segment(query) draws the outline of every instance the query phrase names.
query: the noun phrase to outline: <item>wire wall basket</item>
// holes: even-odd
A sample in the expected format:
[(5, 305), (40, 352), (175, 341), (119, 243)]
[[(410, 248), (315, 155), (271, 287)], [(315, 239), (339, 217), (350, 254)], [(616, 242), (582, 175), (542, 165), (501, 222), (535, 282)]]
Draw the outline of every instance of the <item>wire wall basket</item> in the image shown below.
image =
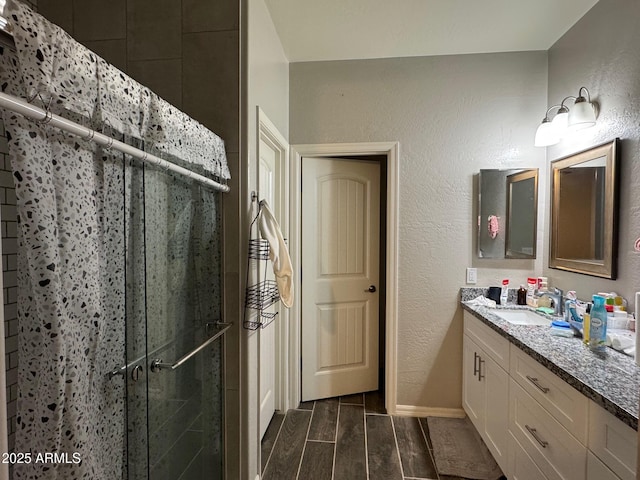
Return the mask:
[(251, 239), (249, 245), (249, 250), (248, 254), (250, 259), (261, 260), (269, 260), (269, 244), (266, 240), (262, 239)]
[(265, 280), (247, 288), (246, 294), (245, 305), (247, 308), (251, 308), (259, 310), (264, 310), (279, 300), (279, 294), (276, 282), (271, 280)]
[(243, 324), (244, 328), (251, 330), (256, 330), (259, 328), (264, 328), (270, 324), (275, 319), (279, 312), (259, 312), (256, 321), (249, 320), (245, 320)]
[[(243, 328), (251, 330), (256, 330), (259, 328), (264, 328), (276, 319), (279, 312), (275, 311), (266, 312), (265, 310), (280, 300), (277, 284), (274, 280), (270, 280), (266, 279), (268, 267), (267, 262), (269, 259), (269, 244), (266, 239), (252, 238), (249, 241), (248, 251), (245, 302)], [(256, 261), (261, 262), (261, 271), (264, 272), (264, 280), (249, 286), (249, 275), (252, 265)], [(253, 229), (254, 225), (260, 214), (261, 205), (259, 205), (257, 213), (250, 226), (250, 233)], [(257, 195), (252, 195), (253, 201), (257, 200)], [(251, 310), (256, 310), (252, 314)]]

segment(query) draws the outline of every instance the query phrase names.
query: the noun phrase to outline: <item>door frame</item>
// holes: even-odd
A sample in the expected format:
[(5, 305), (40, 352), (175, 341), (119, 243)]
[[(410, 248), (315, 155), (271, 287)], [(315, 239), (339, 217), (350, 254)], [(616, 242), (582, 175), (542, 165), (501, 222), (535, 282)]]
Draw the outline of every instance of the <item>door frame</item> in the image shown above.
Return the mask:
[[(282, 212), (283, 218), (278, 219), (285, 241), (289, 231), (289, 216), (290, 210), (286, 208), (289, 203), (289, 191), (290, 183), (289, 176), (290, 170), (289, 145), (287, 141), (277, 128), (260, 107), (256, 105), (257, 132), (256, 139), (257, 178), (256, 184), (260, 185), (259, 181), (260, 144), (261, 140), (268, 144), (276, 153), (276, 162), (280, 175), (280, 185), (283, 190)], [(289, 408), (286, 401), (289, 387), (288, 370), (288, 352), (286, 347), (288, 339), (289, 310), (281, 306), (277, 319), (273, 326), (276, 328), (275, 335), (276, 350), (275, 355), (275, 375), (274, 382), (275, 410), (285, 411)], [(258, 425), (260, 425), (260, 400), (261, 389), (258, 383)], [(260, 358), (260, 342), (258, 342), (258, 362)], [(258, 371), (258, 382), (261, 377)]]
[[(387, 159), (386, 178), (381, 177), (381, 186), (386, 186), (386, 254), (385, 275), (386, 279), (385, 340), (385, 406), (389, 414), (396, 414), (397, 382), (397, 290), (398, 256), (399, 142), (374, 142), (366, 143), (299, 144), (290, 146), (290, 199), (290, 253), (295, 270), (294, 281), (294, 291), (301, 292), (301, 189), (302, 157), (385, 155)], [(288, 328), (289, 372), (287, 408), (296, 408), (301, 400), (301, 315), (300, 296), (291, 309)]]

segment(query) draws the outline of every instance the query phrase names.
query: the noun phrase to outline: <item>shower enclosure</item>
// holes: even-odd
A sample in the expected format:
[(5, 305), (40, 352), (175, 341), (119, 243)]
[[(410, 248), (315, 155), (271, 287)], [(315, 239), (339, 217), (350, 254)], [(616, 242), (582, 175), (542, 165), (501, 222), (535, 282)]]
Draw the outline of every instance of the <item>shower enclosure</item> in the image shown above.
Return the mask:
[[(222, 322), (221, 227), (220, 208), (222, 194), (191, 180), (142, 163), (125, 155), (115, 155), (109, 160), (115, 172), (107, 192), (121, 196), (113, 201), (122, 211), (105, 219), (105, 237), (118, 245), (104, 261), (121, 265), (120, 272), (109, 278), (111, 319), (105, 347), (96, 360), (95, 371), (105, 377), (104, 396), (89, 400), (102, 405), (103, 418), (96, 418), (97, 435), (107, 436), (110, 445), (121, 445), (119, 459), (109, 455), (118, 449), (96, 453), (122, 480), (215, 480), (224, 478), (224, 428), (223, 379), (224, 333), (229, 325)], [(144, 149), (139, 140), (123, 137), (124, 142)], [(84, 451), (78, 451), (84, 459), (88, 454)], [(76, 479), (61, 472), (63, 478)]]
[(126, 295), (126, 361), (114, 373), (113, 382), (125, 382), (126, 404), (126, 480), (191, 480), (223, 478), (223, 356), (225, 324), (221, 323), (221, 243), (220, 194), (193, 182), (129, 160), (125, 173)]
[[(15, 444), (8, 447), (16, 453), (29, 451), (35, 461), (12, 464), (11, 480), (77, 480), (91, 477), (100, 480), (198, 480), (223, 478), (224, 441), (223, 380), (224, 333), (229, 326), (222, 322), (220, 192), (230, 189), (216, 181), (230, 178), (222, 139), (100, 58), (20, 2), (9, 1), (3, 16), (12, 20), (11, 39), (0, 49), (1, 109), (15, 189), (17, 220), (17, 266), (18, 344), (15, 410)], [(47, 463), (35, 460), (46, 453), (54, 459)]]

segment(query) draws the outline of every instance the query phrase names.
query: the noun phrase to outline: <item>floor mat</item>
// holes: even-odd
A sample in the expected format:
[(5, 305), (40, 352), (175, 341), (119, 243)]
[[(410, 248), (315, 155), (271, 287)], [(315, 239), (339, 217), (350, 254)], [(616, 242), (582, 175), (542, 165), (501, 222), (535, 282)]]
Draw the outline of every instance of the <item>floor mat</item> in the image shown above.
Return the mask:
[(467, 416), (463, 419), (432, 417), (428, 417), (427, 421), (431, 440), (433, 445), (433, 453), (437, 469), (439, 474), (478, 480), (497, 480), (502, 476), (502, 472), (471, 422)]

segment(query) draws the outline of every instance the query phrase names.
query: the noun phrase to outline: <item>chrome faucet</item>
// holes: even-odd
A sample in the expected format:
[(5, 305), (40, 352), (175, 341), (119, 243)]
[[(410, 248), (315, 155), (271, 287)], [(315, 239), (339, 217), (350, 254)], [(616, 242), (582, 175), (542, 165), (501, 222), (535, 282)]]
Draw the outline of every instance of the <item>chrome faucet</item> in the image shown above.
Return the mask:
[(539, 293), (539, 297), (547, 296), (551, 298), (553, 302), (554, 315), (559, 316), (563, 316), (563, 291), (555, 287), (553, 293), (549, 292), (544, 292), (540, 294)]

